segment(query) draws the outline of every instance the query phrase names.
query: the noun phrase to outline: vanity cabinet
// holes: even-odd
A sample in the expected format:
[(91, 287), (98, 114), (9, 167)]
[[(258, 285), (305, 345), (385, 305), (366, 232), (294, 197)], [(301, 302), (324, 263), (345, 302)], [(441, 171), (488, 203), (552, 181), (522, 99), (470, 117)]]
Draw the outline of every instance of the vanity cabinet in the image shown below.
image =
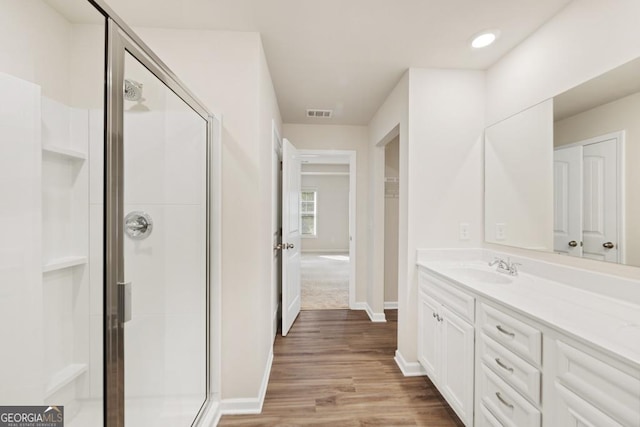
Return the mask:
[[(507, 426), (514, 427), (640, 427), (640, 371), (637, 364), (591, 345), (591, 341), (545, 320), (538, 321), (530, 311), (516, 308), (500, 295), (494, 295), (495, 285), (477, 285), (479, 290), (466, 284), (466, 276), (446, 279), (448, 271), (460, 271), (458, 264), (449, 270), (436, 263), (432, 270), (420, 268), (418, 276), (418, 359), (432, 381), (466, 426), (485, 427)], [(536, 284), (536, 304), (546, 300), (545, 310), (555, 315), (573, 316), (572, 310), (582, 310), (595, 304), (617, 304), (607, 300), (588, 300), (591, 294), (575, 295), (581, 304), (577, 307), (555, 299), (559, 289), (539, 289), (545, 283)], [(626, 304), (580, 313), (587, 320), (586, 314), (608, 320), (602, 313), (616, 313), (622, 319), (628, 319), (637, 312), (627, 312)], [(526, 301), (532, 288), (526, 288), (510, 288), (512, 302)]]
[[(446, 289), (436, 279), (431, 280), (426, 276), (421, 276), (420, 283), (418, 313), (419, 323), (418, 350), (420, 362), (427, 372), (429, 377), (467, 427), (473, 425), (474, 340), (474, 327), (466, 318), (470, 315), (468, 307), (473, 307), (474, 300), (472, 296), (459, 292), (455, 289)], [(451, 307), (447, 302), (453, 300), (462, 302), (458, 308)], [(465, 308), (460, 312), (460, 306)]]
[(518, 427), (541, 427), (541, 374), (540, 367), (542, 356), (542, 331), (494, 307), (481, 302), (477, 321), (479, 370), (476, 374), (476, 380), (479, 384), (478, 391), (478, 404), (480, 411), (490, 412), (502, 425)]
[(640, 426), (640, 375), (631, 375), (618, 369), (595, 355), (586, 353), (558, 339), (555, 343), (555, 374), (553, 379), (554, 391), (557, 398), (553, 401), (555, 405), (555, 419), (557, 425), (568, 426), (626, 426), (633, 427)]

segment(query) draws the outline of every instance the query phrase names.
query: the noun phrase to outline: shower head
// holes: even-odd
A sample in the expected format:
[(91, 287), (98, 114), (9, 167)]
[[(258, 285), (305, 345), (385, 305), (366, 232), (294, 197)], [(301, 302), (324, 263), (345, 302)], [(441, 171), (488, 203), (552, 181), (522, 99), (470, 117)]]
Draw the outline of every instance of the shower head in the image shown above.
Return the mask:
[(125, 100), (132, 101), (140, 101), (142, 98), (142, 92), (143, 84), (129, 79), (125, 79), (124, 86), (124, 96)]

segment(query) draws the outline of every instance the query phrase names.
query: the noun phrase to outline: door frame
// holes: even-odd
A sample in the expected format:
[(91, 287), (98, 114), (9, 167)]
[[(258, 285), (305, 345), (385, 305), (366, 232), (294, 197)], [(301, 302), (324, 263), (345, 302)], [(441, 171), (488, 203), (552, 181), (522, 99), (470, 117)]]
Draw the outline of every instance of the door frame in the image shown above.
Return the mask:
[(331, 160), (333, 164), (345, 164), (349, 165), (349, 242), (349, 261), (350, 265), (349, 282), (349, 307), (351, 310), (358, 309), (356, 302), (356, 294), (357, 254), (356, 250), (357, 242), (357, 229), (356, 225), (357, 213), (357, 181), (356, 154), (356, 150), (338, 150), (304, 149), (298, 151), (300, 156), (309, 160), (306, 164), (321, 163), (318, 161), (311, 160), (318, 158)]
[(105, 119), (105, 184), (104, 307), (104, 426), (109, 427), (124, 427), (125, 406), (124, 397), (124, 296), (121, 284), (125, 282), (123, 247), (124, 199), (123, 195), (124, 145), (124, 98), (123, 93), (125, 56), (127, 52), (140, 62), (206, 122), (206, 236), (205, 273), (206, 299), (206, 389), (203, 404), (194, 420), (195, 426), (209, 423), (217, 410), (215, 399), (220, 396), (220, 383), (221, 311), (220, 302), (221, 198), (220, 183), (221, 161), (220, 144), (221, 120), (207, 109), (133, 31), (102, 1), (92, 0), (92, 4), (100, 9), (107, 19), (106, 74), (105, 90), (106, 96)]
[(617, 222), (616, 239), (618, 247), (618, 258), (617, 263), (622, 264), (626, 264), (626, 237), (625, 233), (626, 227), (626, 217), (625, 213), (626, 205), (625, 167), (625, 160), (626, 156), (625, 152), (626, 130), (621, 130), (582, 140), (572, 143), (555, 146), (553, 151), (561, 149), (573, 147), (590, 145), (603, 142), (614, 139), (616, 140), (616, 153), (617, 175), (616, 179), (617, 215)]

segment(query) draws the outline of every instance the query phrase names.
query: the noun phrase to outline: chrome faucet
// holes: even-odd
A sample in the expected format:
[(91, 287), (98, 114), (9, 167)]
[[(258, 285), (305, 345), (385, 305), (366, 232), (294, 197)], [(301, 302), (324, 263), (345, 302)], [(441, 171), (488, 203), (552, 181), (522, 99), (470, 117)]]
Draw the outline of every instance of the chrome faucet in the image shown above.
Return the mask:
[(512, 263), (508, 257), (506, 261), (498, 257), (495, 257), (493, 261), (489, 262), (488, 266), (493, 266), (497, 264), (496, 271), (506, 273), (512, 276), (518, 276), (518, 266), (522, 265), (519, 263)]

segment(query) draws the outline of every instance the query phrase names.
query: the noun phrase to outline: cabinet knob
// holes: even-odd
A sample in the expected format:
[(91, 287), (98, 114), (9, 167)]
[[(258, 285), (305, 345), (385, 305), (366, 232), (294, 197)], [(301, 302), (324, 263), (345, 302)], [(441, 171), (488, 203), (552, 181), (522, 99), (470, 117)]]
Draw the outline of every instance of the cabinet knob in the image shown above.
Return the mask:
[(611, 242), (605, 242), (607, 243), (603, 243), (603, 247), (607, 249), (613, 249), (615, 246), (616, 245)]
[(577, 241), (573, 240), (568, 243), (568, 246), (573, 247), (577, 247), (578, 245)]

